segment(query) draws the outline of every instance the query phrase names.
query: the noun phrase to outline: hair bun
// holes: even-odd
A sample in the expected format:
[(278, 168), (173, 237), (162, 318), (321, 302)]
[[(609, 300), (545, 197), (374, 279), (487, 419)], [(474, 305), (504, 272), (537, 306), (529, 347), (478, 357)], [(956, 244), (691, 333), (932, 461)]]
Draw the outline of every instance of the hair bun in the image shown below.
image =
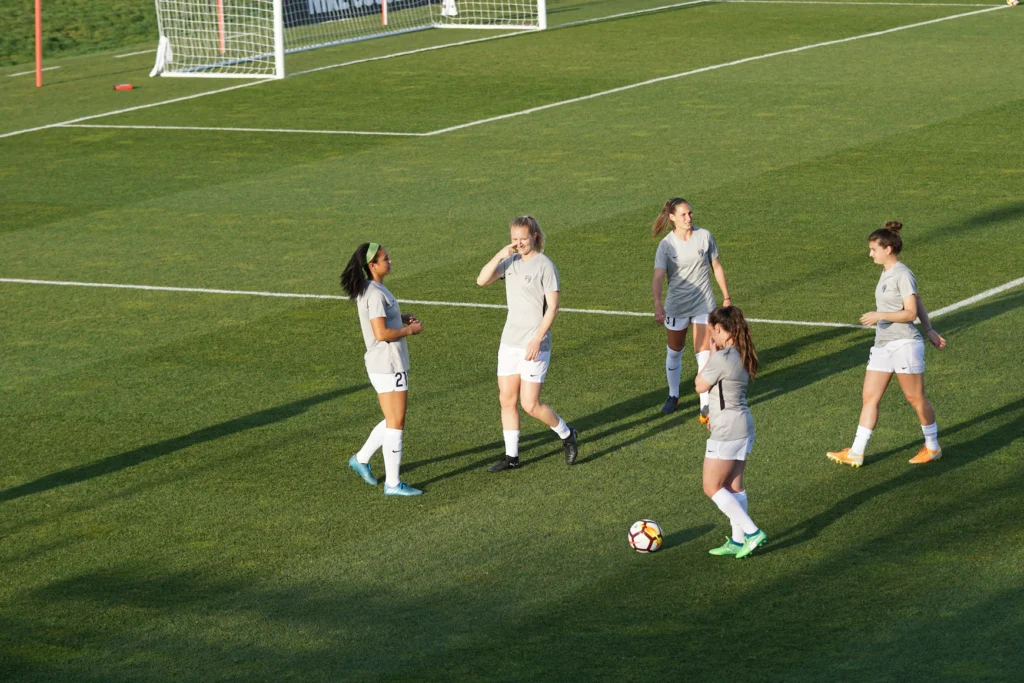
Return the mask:
[(894, 233), (898, 234), (901, 230), (903, 226), (900, 221), (888, 221), (884, 224), (884, 228)]

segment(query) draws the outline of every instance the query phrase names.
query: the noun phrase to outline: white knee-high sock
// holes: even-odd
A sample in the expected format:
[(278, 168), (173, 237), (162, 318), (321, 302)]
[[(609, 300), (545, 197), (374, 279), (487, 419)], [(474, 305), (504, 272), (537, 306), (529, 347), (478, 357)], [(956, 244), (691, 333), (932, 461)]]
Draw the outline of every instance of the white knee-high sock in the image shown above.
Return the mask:
[(758, 532), (758, 527), (753, 522), (733, 493), (723, 487), (710, 498), (730, 520), (733, 523), (738, 525), (745, 534), (752, 534)]
[(665, 363), (668, 388), (670, 396), (679, 397), (679, 389), (681, 373), (681, 361), (683, 350), (675, 351), (671, 347), (667, 347), (666, 359)]
[(507, 457), (518, 458), (519, 452), (518, 446), (520, 430), (503, 430), (503, 434), (505, 446), (505, 453)]
[(937, 423), (933, 423), (929, 425), (922, 426), (922, 431), (924, 435), (926, 447), (930, 450), (939, 450), (939, 446), (937, 436), (938, 432)]
[(551, 428), (558, 436), (560, 439), (564, 439), (570, 436), (570, 429), (562, 418), (556, 415), (558, 418), (558, 424)]
[(400, 466), (402, 458), (403, 440), (403, 430), (386, 428), (383, 440), (383, 454), (385, 466), (385, 486), (394, 487), (399, 485), (400, 481)]
[[(732, 525), (732, 535), (731, 537), (734, 542), (743, 543), (745, 539), (743, 530), (737, 523), (730, 520)], [(733, 495), (740, 504), (744, 512), (748, 512), (748, 500), (746, 490), (739, 492), (734, 492)]]
[(383, 420), (374, 427), (364, 445), (356, 455), (357, 461), (362, 464), (367, 464), (370, 460), (373, 454), (382, 446), (386, 422)]
[[(695, 355), (697, 363), (697, 375), (703, 370), (709, 359), (711, 354), (710, 350), (695, 352)], [(700, 406), (703, 408), (709, 405), (709, 392), (702, 392), (700, 395)]]
[(866, 449), (868, 443), (872, 435), (873, 430), (860, 426), (858, 426), (853, 444), (851, 448), (851, 452), (858, 455), (863, 455)]

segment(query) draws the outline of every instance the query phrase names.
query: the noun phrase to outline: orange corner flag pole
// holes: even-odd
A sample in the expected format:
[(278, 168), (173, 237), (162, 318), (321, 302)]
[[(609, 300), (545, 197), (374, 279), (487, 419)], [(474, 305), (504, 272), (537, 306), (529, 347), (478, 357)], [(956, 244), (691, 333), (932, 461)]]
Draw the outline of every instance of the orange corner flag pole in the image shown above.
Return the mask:
[(41, 10), (41, 0), (35, 0), (35, 46), (36, 68), (36, 87), (42, 87), (42, 33)]
[(219, 47), (220, 54), (224, 54), (226, 50), (225, 41), (225, 30), (224, 15), (223, 0), (218, 0), (217, 8), (218, 12)]

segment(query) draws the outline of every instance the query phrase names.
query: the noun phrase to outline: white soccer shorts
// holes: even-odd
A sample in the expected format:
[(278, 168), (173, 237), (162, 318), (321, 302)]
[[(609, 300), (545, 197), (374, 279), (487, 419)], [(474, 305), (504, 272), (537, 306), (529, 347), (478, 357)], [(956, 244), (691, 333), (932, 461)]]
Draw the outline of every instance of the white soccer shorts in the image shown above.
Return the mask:
[(708, 325), (708, 313), (691, 317), (673, 317), (665, 316), (664, 326), (671, 331), (681, 331), (686, 329), (690, 323), (704, 325)]
[(408, 391), (408, 372), (398, 372), (396, 373), (368, 373), (369, 378), (377, 394), (389, 393), (399, 391)]
[(923, 340), (906, 339), (889, 342), (882, 346), (872, 346), (866, 370), (888, 373), (905, 374), (923, 374), (925, 369), (925, 349)]
[(535, 360), (529, 362), (525, 358), (526, 352), (525, 348), (513, 347), (501, 343), (498, 352), (498, 359), (497, 376), (504, 376), (519, 375), (523, 381), (543, 383), (550, 363), (550, 352), (540, 352)]
[(755, 438), (753, 434), (748, 437), (740, 439), (723, 441), (708, 439), (706, 446), (705, 458), (724, 460), (732, 460), (745, 461), (748, 454), (752, 451)]

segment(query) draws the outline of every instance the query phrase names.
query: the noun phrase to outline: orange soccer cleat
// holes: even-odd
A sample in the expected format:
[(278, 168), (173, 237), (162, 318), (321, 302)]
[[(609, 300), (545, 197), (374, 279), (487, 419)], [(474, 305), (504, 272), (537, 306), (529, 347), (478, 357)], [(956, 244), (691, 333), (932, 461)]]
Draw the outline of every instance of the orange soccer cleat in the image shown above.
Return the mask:
[(858, 454), (852, 453), (849, 447), (837, 452), (827, 452), (827, 457), (831, 460), (838, 463), (849, 465), (855, 468), (859, 468), (863, 463), (863, 454)]
[(922, 464), (934, 461), (940, 459), (942, 456), (941, 448), (934, 450), (928, 449), (927, 446), (923, 446), (919, 452), (914, 457), (909, 460), (909, 463), (914, 464)]

